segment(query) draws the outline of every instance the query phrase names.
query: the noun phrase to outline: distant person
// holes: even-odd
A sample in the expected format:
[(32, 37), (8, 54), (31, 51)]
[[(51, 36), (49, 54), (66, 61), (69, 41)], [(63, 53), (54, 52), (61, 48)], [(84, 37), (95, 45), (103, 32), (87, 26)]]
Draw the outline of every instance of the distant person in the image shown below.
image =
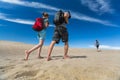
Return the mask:
[[(40, 55), (42, 47), (43, 46), (46, 35), (46, 30), (49, 25), (48, 18), (49, 17), (48, 13), (44, 12), (42, 15), (42, 18), (37, 18), (33, 28), (34, 28), (34, 30), (38, 32), (39, 43), (32, 48), (28, 50), (25, 50), (25, 56), (26, 54), (25, 59), (26, 60), (28, 60), (28, 58), (31, 52), (32, 52), (37, 49), (38, 49), (38, 58), (44, 58)], [(41, 30), (42, 29), (37, 26), (41, 26), (45, 27)], [(42, 21), (41, 23), (39, 22)]]
[(95, 46), (96, 46), (98, 53), (100, 51), (99, 48), (100, 45), (98, 40), (95, 41)]
[(63, 43), (64, 41), (64, 57), (63, 58), (65, 59), (70, 57), (67, 55), (68, 51), (68, 46), (69, 48), (68, 41), (68, 32), (66, 26), (67, 23), (68, 25), (68, 19), (72, 18), (71, 17), (69, 10), (68, 12), (64, 12), (61, 10), (59, 11), (55, 14), (54, 21), (55, 27), (56, 25), (54, 32), (53, 38), (48, 50), (48, 52), (47, 61), (51, 60), (51, 53), (55, 44), (57, 43), (58, 44), (61, 38)]

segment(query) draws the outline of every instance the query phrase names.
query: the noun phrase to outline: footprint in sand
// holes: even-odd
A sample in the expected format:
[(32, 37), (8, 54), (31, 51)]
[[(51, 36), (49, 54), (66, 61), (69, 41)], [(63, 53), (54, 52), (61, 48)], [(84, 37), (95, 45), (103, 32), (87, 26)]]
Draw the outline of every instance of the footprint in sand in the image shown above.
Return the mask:
[(39, 72), (37, 71), (20, 71), (22, 72), (17, 72), (15, 75), (15, 80), (16, 78), (25, 77), (33, 77)]
[[(12, 64), (11, 66), (0, 66), (0, 74), (2, 74), (6, 72), (6, 71), (10, 71), (9, 70), (14, 68)], [(0, 80), (1, 80), (1, 79), (0, 78)]]
[(6, 70), (15, 68), (13, 66), (15, 65), (11, 65), (9, 66), (0, 66), (0, 69), (5, 69)]

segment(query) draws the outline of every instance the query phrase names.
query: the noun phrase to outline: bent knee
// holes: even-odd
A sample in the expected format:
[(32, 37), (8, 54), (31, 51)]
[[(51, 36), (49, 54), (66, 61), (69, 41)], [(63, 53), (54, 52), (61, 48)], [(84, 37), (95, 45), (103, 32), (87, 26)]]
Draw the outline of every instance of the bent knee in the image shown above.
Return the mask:
[(41, 47), (43, 46), (43, 43), (39, 43), (38, 46)]

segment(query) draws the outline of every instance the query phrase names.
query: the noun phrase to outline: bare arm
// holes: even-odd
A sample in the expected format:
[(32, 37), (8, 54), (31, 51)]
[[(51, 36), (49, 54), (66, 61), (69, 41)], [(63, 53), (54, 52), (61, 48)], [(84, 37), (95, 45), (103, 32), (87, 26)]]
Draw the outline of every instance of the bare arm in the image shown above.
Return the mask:
[(49, 26), (49, 22), (46, 22), (45, 25), (45, 27), (48, 27)]
[(69, 23), (68, 20), (69, 14), (68, 13), (64, 13), (65, 24), (66, 22), (68, 24)]

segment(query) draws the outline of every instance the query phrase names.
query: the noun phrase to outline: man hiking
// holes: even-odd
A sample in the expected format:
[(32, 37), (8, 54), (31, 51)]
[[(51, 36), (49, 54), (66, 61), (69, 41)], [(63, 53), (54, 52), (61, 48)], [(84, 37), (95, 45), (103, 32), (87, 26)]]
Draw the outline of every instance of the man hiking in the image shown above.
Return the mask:
[(64, 12), (61, 10), (57, 12), (54, 19), (54, 23), (56, 27), (55, 28), (53, 36), (52, 41), (49, 47), (48, 52), (47, 61), (51, 60), (51, 53), (55, 44), (57, 43), (58, 44), (61, 38), (63, 43), (64, 41), (64, 57), (63, 58), (65, 59), (70, 57), (67, 55), (68, 51), (68, 46), (69, 48), (68, 41), (68, 32), (66, 26), (67, 23), (68, 25), (68, 19), (72, 18), (71, 17), (69, 10), (68, 12)]
[(101, 51), (99, 49), (99, 45), (100, 45), (98, 40), (96, 40), (95, 43), (96, 49), (97, 47), (97, 52)]

